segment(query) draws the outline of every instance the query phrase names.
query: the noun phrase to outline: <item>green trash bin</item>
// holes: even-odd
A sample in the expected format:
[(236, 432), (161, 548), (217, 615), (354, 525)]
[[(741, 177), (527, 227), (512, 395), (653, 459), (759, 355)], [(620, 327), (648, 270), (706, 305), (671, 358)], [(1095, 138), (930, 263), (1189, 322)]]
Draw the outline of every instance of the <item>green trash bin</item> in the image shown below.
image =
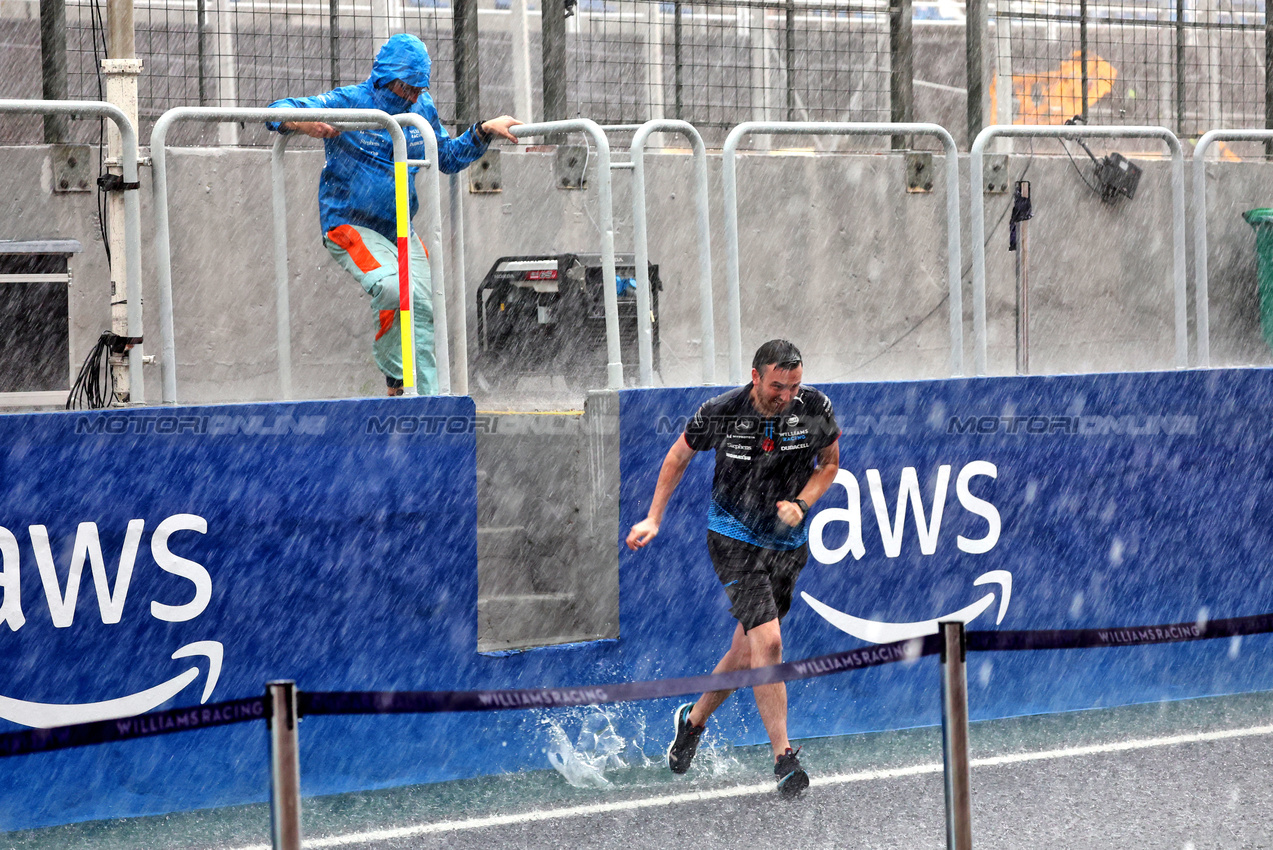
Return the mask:
[(1243, 213), (1244, 220), (1254, 228), (1256, 238), (1257, 272), (1261, 330), (1265, 342), (1273, 350), (1273, 208), (1256, 208)]

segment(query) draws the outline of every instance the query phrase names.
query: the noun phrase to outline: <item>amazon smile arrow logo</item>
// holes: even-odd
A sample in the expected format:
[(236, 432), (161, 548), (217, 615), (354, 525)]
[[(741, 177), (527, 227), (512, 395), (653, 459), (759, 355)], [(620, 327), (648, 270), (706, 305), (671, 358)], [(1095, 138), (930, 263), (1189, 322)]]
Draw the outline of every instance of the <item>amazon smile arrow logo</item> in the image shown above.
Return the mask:
[[(151, 711), (174, 697), (198, 678), (200, 668), (196, 666), (158, 685), (137, 693), (101, 702), (77, 704), (56, 704), (32, 702), (0, 696), (0, 718), (30, 727), (45, 728), (129, 717)], [(223, 645), (215, 641), (198, 641), (182, 647), (172, 654), (172, 660), (205, 655), (209, 663), (208, 676), (199, 703), (206, 703), (218, 682), (223, 660)]]
[[(995, 592), (988, 593), (979, 600), (959, 610), (927, 620), (912, 622), (884, 622), (859, 618), (825, 604), (803, 591), (800, 595), (812, 609), (835, 627), (861, 640), (878, 644), (891, 643), (936, 634), (940, 621), (957, 621), (968, 623), (990, 608), (995, 599)], [(974, 586), (996, 583), (1001, 586), (1000, 598), (996, 625), (1002, 622), (1007, 612), (1011, 596), (1012, 577), (1010, 572), (1003, 570), (992, 570), (983, 574), (973, 582)]]

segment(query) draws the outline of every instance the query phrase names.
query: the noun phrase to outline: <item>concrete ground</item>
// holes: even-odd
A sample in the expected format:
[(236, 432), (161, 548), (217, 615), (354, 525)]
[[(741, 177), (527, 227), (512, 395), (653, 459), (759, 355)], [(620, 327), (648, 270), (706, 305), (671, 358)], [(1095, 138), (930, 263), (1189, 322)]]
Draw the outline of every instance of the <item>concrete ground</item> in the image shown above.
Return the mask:
[[(814, 783), (798, 801), (783, 801), (774, 793), (767, 752), (707, 739), (689, 775), (674, 778), (662, 764), (662, 718), (651, 718), (648, 760), (624, 751), (630, 766), (604, 771), (605, 788), (573, 788), (554, 770), (305, 800), (305, 847), (390, 848), (647, 848), (675, 846), (774, 848), (786, 847), (942, 848), (945, 842), (939, 729), (932, 728), (804, 741), (802, 757)], [(1273, 848), (1273, 692), (1262, 693), (977, 723), (972, 726), (973, 836), (977, 848), (1182, 848)], [(269, 816), (265, 805), (85, 824), (0, 835), (0, 847), (33, 850), (53, 847), (227, 849), (268, 848)], [(587, 717), (577, 713), (545, 718), (571, 736)]]

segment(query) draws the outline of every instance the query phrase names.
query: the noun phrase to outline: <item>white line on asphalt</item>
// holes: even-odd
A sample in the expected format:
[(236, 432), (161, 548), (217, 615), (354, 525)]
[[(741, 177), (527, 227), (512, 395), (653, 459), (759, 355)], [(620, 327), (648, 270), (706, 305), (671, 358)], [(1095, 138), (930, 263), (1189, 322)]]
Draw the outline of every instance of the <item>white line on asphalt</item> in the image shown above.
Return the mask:
[[(333, 848), (358, 844), (410, 838), (434, 834), (565, 819), (576, 817), (738, 797), (775, 793), (771, 782), (712, 790), (577, 806), (563, 808), (440, 822), (393, 829), (377, 830), (305, 840), (304, 848)], [(1273, 734), (1273, 725), (1136, 740), (972, 759), (969, 766), (976, 768), (1132, 751), (1184, 744), (1208, 742)], [(942, 773), (942, 763), (931, 763), (892, 769), (875, 770), (811, 778), (811, 786), (828, 786)], [(236, 850), (270, 850), (269, 845), (254, 845)]]

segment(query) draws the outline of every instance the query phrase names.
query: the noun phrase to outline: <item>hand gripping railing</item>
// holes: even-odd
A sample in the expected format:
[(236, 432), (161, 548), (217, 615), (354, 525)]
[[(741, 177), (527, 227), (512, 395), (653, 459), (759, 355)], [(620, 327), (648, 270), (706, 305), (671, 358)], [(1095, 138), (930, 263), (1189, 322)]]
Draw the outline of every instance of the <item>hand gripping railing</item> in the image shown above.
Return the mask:
[(957, 149), (953, 138), (945, 128), (931, 123), (747, 122), (736, 126), (729, 134), (723, 149), (724, 202), (728, 299), (727, 306), (730, 337), (729, 380), (733, 385), (744, 382), (743, 367), (736, 174), (736, 149), (743, 138), (751, 134), (880, 136), (913, 135), (934, 136), (941, 140), (945, 153), (945, 177), (948, 259), (950, 334), (950, 368), (952, 376), (963, 375), (963, 360), (960, 220)]
[(623, 379), (619, 333), (614, 240), (612, 191), (609, 144), (605, 132), (593, 121), (586, 118), (518, 125), (510, 130), (519, 138), (571, 132), (583, 132), (591, 137), (597, 148), (598, 162), (596, 176), (598, 183), (598, 201), (602, 242), (602, 286), (605, 314), (608, 360), (607, 371), (607, 389), (622, 389)]
[[(433, 164), (438, 162), (436, 135), (427, 120), (416, 114), (400, 114), (392, 117), (401, 124), (409, 124), (420, 131), (425, 143), (427, 159), (423, 161), (407, 160), (407, 166), (427, 168), (428, 174), (425, 195), (427, 211), (433, 226), (427, 232), (428, 261), (431, 273), (435, 339), (435, 353), (439, 393), (445, 395), (451, 392), (450, 364), (447, 337), (444, 252), (441, 236), (440, 191), (440, 174)], [(280, 389), (283, 400), (292, 400), (288, 248), (286, 228), (286, 177), (283, 157), (292, 135), (279, 134), (273, 146), (271, 160), (275, 247), (275, 266)], [(379, 127), (377, 123), (338, 124), (338, 129), (346, 131)], [(460, 352), (465, 338), (461, 314)]]
[(1203, 135), (1195, 146), (1193, 154), (1193, 212), (1197, 354), (1196, 365), (1203, 368), (1210, 368), (1209, 346), (1209, 284), (1207, 228), (1206, 165), (1205, 154), (1214, 141), (1263, 141), (1273, 140), (1273, 130), (1252, 130), (1220, 129), (1210, 131)]
[(652, 326), (650, 286), (648, 268), (648, 242), (644, 169), (644, 147), (650, 135), (656, 132), (678, 132), (689, 138), (693, 149), (697, 238), (699, 249), (699, 274), (702, 376), (703, 385), (715, 384), (715, 344), (712, 296), (708, 183), (705, 147), (701, 136), (693, 126), (684, 121), (655, 119), (638, 126), (630, 146), (633, 175), (633, 210), (635, 258), (637, 281), (637, 309), (639, 376), (639, 386), (653, 386)]
[[(66, 114), (74, 117), (82, 115), (108, 119), (114, 122), (120, 133), (122, 143), (121, 156), (122, 177), (125, 184), (138, 184), (137, 133), (131, 121), (121, 109), (111, 103), (84, 101), (0, 100), (0, 114)], [(140, 206), (136, 189), (124, 189), (124, 246), (127, 336), (137, 338), (143, 337), (141, 305), (140, 262)], [(130, 400), (137, 404), (145, 404), (144, 380), (142, 372), (143, 344), (136, 344), (129, 349)]]
[[(169, 127), (178, 121), (199, 121), (217, 123), (229, 121), (258, 122), (314, 121), (371, 124), (386, 129), (392, 137), (396, 176), (400, 171), (403, 185), (398, 193), (400, 207), (405, 207), (405, 173), (407, 156), (405, 137), (397, 122), (383, 111), (358, 109), (255, 108), (179, 107), (165, 112), (157, 121), (151, 135), (151, 153), (154, 170), (153, 184), (156, 228), (155, 241), (160, 293), (160, 322), (161, 328), (163, 403), (176, 404), (175, 338), (173, 315), (170, 235), (166, 180), (166, 135)], [(405, 378), (404, 383), (407, 395), (414, 395), (414, 345), (411, 322), (403, 321)], [(410, 309), (410, 284), (406, 277), (407, 265), (400, 257), (399, 282), (406, 308)], [(398, 209), (400, 219), (406, 216), (405, 209)], [(405, 222), (399, 221), (400, 233)]]
[(990, 141), (995, 137), (1034, 138), (1159, 138), (1167, 144), (1172, 156), (1172, 188), (1175, 324), (1175, 364), (1181, 369), (1188, 365), (1186, 286), (1186, 243), (1183, 154), (1179, 140), (1169, 129), (1155, 126), (1100, 126), (1068, 125), (1062, 126), (996, 125), (982, 129), (970, 149), (970, 211), (972, 218), (974, 342), (974, 370), (976, 375), (985, 375), (987, 370), (987, 332), (985, 262), (984, 181), (983, 154)]

